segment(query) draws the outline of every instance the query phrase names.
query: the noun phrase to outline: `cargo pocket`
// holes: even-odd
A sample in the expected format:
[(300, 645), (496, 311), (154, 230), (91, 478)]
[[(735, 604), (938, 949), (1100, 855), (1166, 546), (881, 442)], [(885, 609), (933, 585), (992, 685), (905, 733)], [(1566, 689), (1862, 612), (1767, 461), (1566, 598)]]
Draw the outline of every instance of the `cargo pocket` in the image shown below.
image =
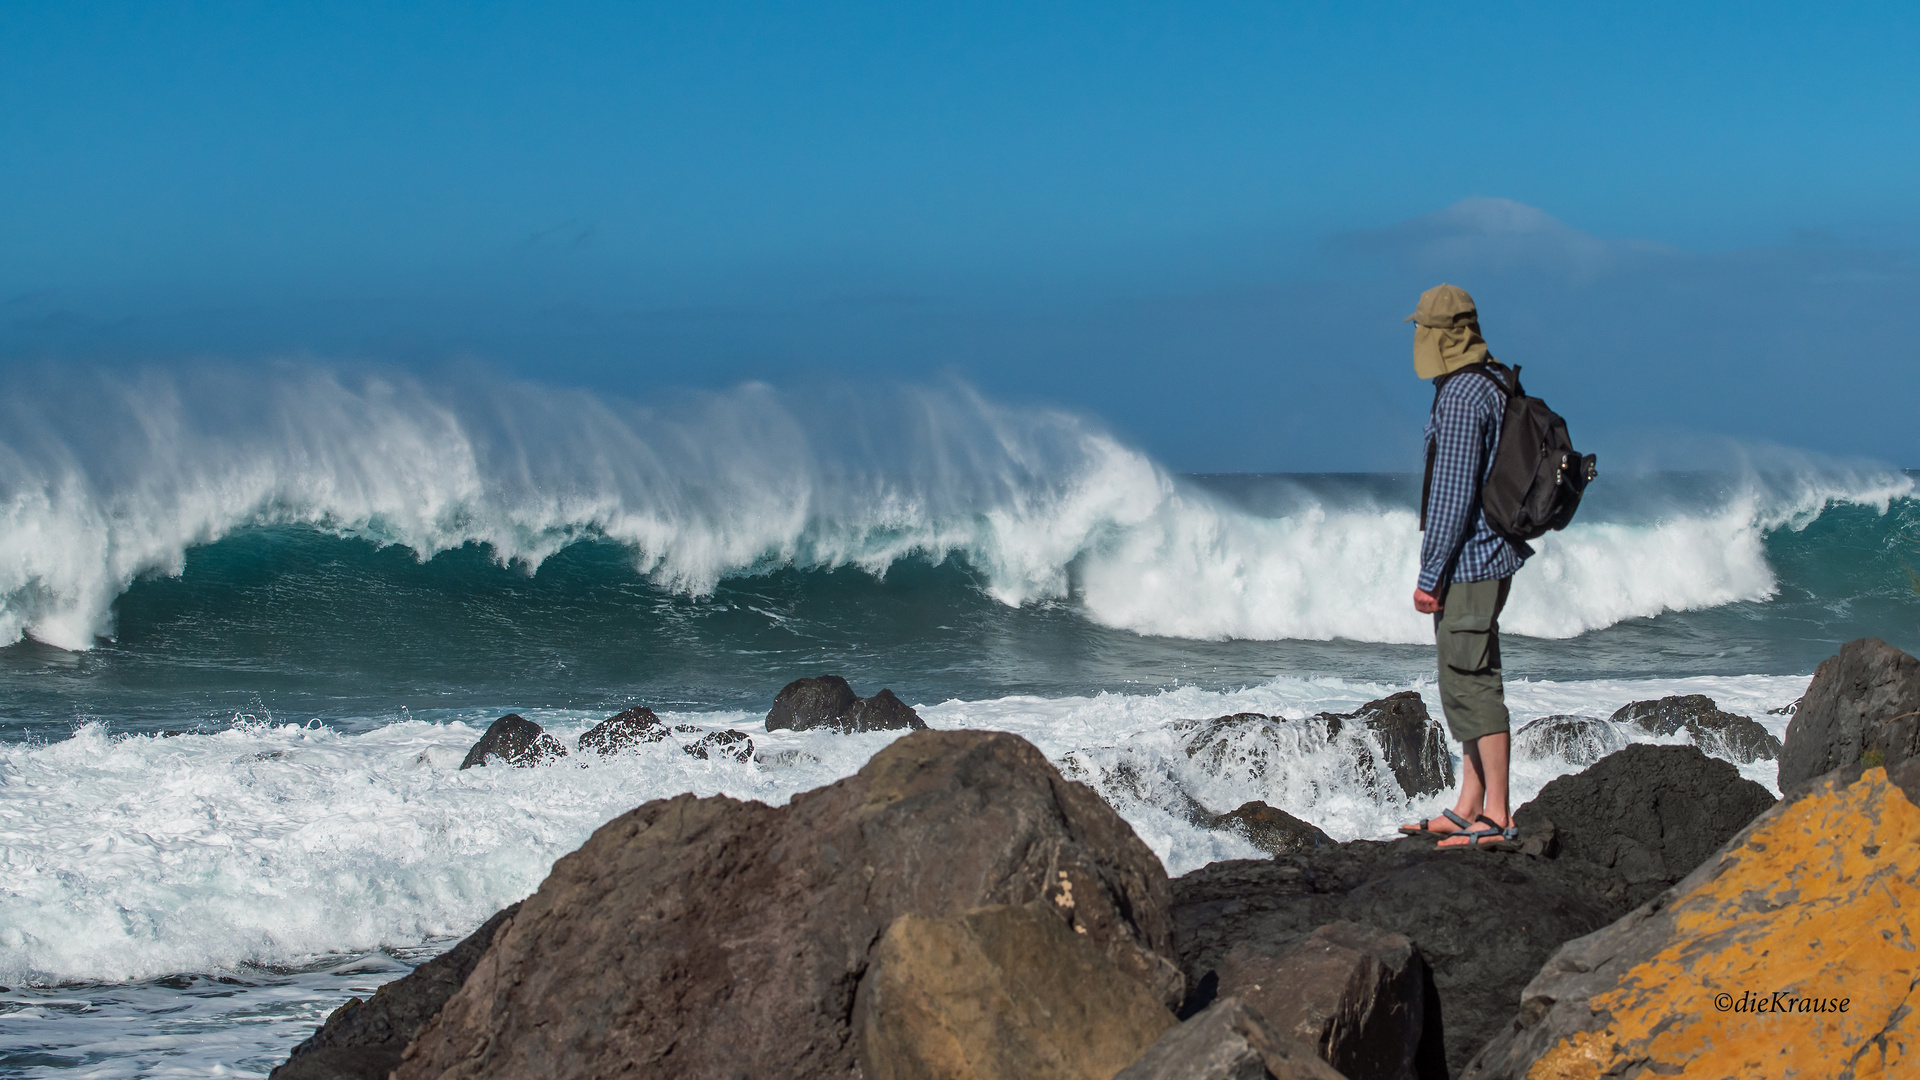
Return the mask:
[[(1462, 603), (1449, 603), (1443, 612), (1438, 628), (1438, 645), (1441, 664), (1463, 675), (1475, 675), (1489, 673), (1499, 667), (1497, 639), (1493, 631), (1494, 612), (1491, 604), (1477, 604), (1468, 600)], [(1456, 587), (1450, 590), (1450, 600), (1467, 591)]]

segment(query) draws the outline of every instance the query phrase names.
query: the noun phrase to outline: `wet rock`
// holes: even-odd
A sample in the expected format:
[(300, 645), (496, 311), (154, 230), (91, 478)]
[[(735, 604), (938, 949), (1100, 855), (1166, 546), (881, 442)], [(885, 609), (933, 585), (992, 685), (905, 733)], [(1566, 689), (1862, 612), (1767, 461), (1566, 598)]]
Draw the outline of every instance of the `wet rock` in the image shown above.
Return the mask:
[(1418, 692), (1404, 691), (1365, 705), (1351, 714), (1322, 714), (1331, 722), (1330, 733), (1337, 736), (1343, 722), (1357, 722), (1366, 725), (1382, 748), (1386, 762), (1406, 796), (1416, 797), (1449, 791), (1454, 785), (1454, 777), (1446, 733), (1439, 723), (1432, 719)]
[(1761, 785), (1741, 777), (1731, 763), (1704, 755), (1698, 747), (1635, 745), (1609, 756), (1584, 771), (1554, 779), (1514, 815), (1523, 832), (1550, 824), (1560, 856), (1577, 857), (1619, 874), (1617, 903), (1634, 907), (1674, 884), (1773, 804), (1773, 796)]
[(566, 748), (545, 731), (540, 725), (517, 714), (507, 714), (494, 721), (470, 750), (460, 766), (461, 770), (500, 762), (517, 767), (530, 767), (546, 761), (568, 756)]
[(1606, 720), (1572, 715), (1558, 715), (1539, 718), (1530, 722), (1514, 733), (1514, 748), (1517, 754), (1530, 758), (1553, 758), (1580, 766), (1590, 765), (1626, 746), (1627, 741), (1614, 724)]
[(817, 756), (798, 749), (789, 748), (778, 750), (761, 749), (754, 752), (752, 759), (757, 763), (765, 767), (792, 768), (810, 764), (819, 764), (822, 760)]
[(926, 726), (917, 713), (886, 688), (866, 700), (859, 698), (843, 678), (833, 675), (795, 680), (780, 691), (766, 719), (766, 730), (789, 730), (802, 731), (825, 728), (842, 732), (859, 732), (881, 730), (924, 730)]
[(1211, 829), (1226, 829), (1239, 833), (1257, 847), (1272, 854), (1289, 853), (1333, 844), (1331, 837), (1315, 826), (1261, 801), (1251, 801), (1228, 813), (1208, 816), (1200, 823)]
[[(1418, 797), (1450, 790), (1454, 782), (1450, 753), (1443, 728), (1432, 719), (1418, 693), (1404, 692), (1367, 704), (1348, 714), (1324, 713), (1300, 720), (1247, 712), (1203, 720), (1180, 720), (1171, 725), (1195, 764), (1212, 775), (1236, 779), (1262, 780), (1332, 747), (1349, 760), (1352, 782), (1376, 797)], [(1393, 777), (1389, 787), (1378, 778), (1381, 765)], [(1376, 760), (1376, 745), (1383, 760)]]
[(1309, 1047), (1349, 1080), (1403, 1080), (1445, 1068), (1439, 1038), (1430, 1040), (1425, 1063), (1421, 1059), (1430, 976), (1423, 958), (1405, 936), (1350, 922), (1335, 922), (1318, 928), (1304, 940), (1274, 956), (1243, 947), (1231, 952), (1217, 970), (1219, 995), (1241, 998), (1279, 1031)]
[(618, 753), (637, 745), (658, 742), (668, 737), (667, 726), (647, 707), (635, 706), (607, 718), (580, 736), (576, 747), (582, 752), (592, 751), (604, 756)]
[(1844, 772), (1832, 771), (1767, 812), (1672, 889), (1599, 932), (1565, 944), (1529, 983), (1519, 1007), (1464, 1073), (1466, 1080), (1512, 1080), (1532, 1076), (1894, 1076), (1920, 1063), (1920, 1026), (1909, 915), (1920, 902), (1920, 809), (1876, 767), (1850, 784)]
[(1654, 735), (1664, 736), (1685, 730), (1696, 745), (1709, 754), (1743, 764), (1779, 758), (1782, 742), (1751, 718), (1721, 711), (1713, 699), (1704, 695), (1684, 695), (1630, 703), (1613, 714), (1612, 720), (1632, 724)]
[(870, 1080), (919, 1080), (931, 1077), (1029, 1078), (1033, 1080), (1107, 1080), (1141, 1054), (1175, 1019), (1160, 1000), (1084, 935), (1074, 933), (1062, 908), (1045, 902), (991, 906), (948, 917), (901, 916), (881, 939), (855, 999), (853, 1021), (862, 1075)]
[(1435, 995), (1423, 1015), (1423, 1038), (1440, 1040), (1448, 1067), (1456, 1072), (1513, 1012), (1521, 989), (1553, 951), (1566, 941), (1606, 925), (1626, 909), (1606, 896), (1617, 877), (1580, 860), (1538, 858), (1515, 852), (1438, 849), (1424, 842), (1356, 841), (1270, 860), (1217, 862), (1173, 881), (1176, 939), (1183, 969), (1197, 993), (1218, 992), (1223, 968), (1236, 950), (1271, 956), (1283, 955), (1328, 922), (1352, 921), (1404, 936), (1417, 947), (1431, 970)]
[(901, 915), (944, 918), (976, 907), (1044, 902), (1161, 1003), (1178, 1003), (1183, 988), (1173, 957), (1168, 887), (1161, 864), (1118, 815), (1085, 786), (1066, 781), (1031, 743), (1001, 732), (927, 732), (910, 733), (879, 752), (853, 777), (793, 797), (784, 807), (687, 795), (647, 803), (600, 828), (579, 850), (562, 858), (434, 1022), (416, 1038), (396, 1075), (405, 1080), (456, 1073), (464, 1077), (655, 1075), (846, 1076), (856, 1068), (857, 1044), (851, 1023), (856, 990), (871, 964), (870, 950)]
[(383, 1080), (400, 1062), (405, 1046), (463, 984), (501, 927), (520, 909), (518, 902), (497, 913), (472, 934), (441, 955), (420, 965), (408, 974), (379, 987), (369, 999), (352, 998), (329, 1015), (318, 1031), (294, 1048), (288, 1061), (273, 1070), (269, 1080)]
[(1778, 777), (1783, 792), (1837, 769), (1855, 770), (1875, 763), (1891, 770), (1909, 758), (1920, 754), (1920, 661), (1874, 637), (1848, 642), (1837, 654), (1820, 664), (1788, 727)]
[(753, 759), (754, 748), (751, 738), (745, 733), (735, 730), (704, 733), (698, 740), (682, 747), (687, 755), (701, 760), (728, 759), (743, 763)]
[(1112, 1080), (1269, 1080), (1343, 1080), (1343, 1075), (1321, 1060), (1311, 1048), (1285, 1036), (1240, 998), (1225, 997), (1191, 1020), (1166, 1030), (1145, 1054), (1114, 1076)]

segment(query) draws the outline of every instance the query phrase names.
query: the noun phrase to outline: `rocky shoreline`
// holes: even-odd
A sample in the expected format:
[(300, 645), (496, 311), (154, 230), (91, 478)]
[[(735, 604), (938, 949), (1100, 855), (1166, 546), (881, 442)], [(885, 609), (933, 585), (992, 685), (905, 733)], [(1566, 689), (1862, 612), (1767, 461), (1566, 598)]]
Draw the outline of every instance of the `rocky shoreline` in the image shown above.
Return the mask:
[[(800, 679), (780, 691), (767, 727), (909, 730), (852, 776), (774, 807), (722, 797), (657, 799), (611, 821), (556, 865), (538, 891), (432, 962), (337, 1011), (272, 1074), (278, 1080), (379, 1077), (810, 1077), (1249, 1078), (1631, 1077), (1706, 1062), (1714, 1075), (1863, 1076), (1898, 1071), (1906, 1059), (1920, 969), (1905, 920), (1920, 896), (1920, 661), (1866, 638), (1821, 665), (1782, 742), (1701, 697), (1634, 703), (1612, 718), (1710, 746), (1609, 746), (1598, 718), (1547, 717), (1516, 742), (1588, 747), (1594, 764), (1550, 783), (1517, 812), (1521, 841), (1483, 850), (1439, 850), (1428, 840), (1334, 842), (1314, 826), (1258, 802), (1221, 815), (1194, 804), (1194, 820), (1238, 831), (1274, 857), (1215, 863), (1173, 880), (1110, 805), (1014, 734), (931, 730), (888, 690), (860, 699), (842, 679)], [(1396, 695), (1351, 713), (1296, 720), (1247, 714), (1190, 722), (1188, 753), (1227, 766), (1301, 741), (1352, 743), (1366, 775), (1422, 798), (1451, 785), (1450, 762), (1417, 695)], [(461, 767), (512, 766), (674, 738), (688, 754), (753, 755), (747, 732), (675, 732), (641, 707), (609, 718), (569, 748), (518, 715), (496, 721)], [(1741, 776), (1725, 759), (1780, 758), (1783, 801)]]

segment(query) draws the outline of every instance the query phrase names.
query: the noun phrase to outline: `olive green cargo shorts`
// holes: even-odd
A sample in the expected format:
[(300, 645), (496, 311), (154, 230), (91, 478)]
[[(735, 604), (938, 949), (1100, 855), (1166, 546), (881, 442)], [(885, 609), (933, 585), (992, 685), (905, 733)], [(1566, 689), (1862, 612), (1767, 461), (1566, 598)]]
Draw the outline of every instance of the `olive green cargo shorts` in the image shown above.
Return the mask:
[(1452, 737), (1461, 742), (1510, 730), (1509, 713), (1504, 701), (1498, 633), (1498, 617), (1508, 597), (1511, 577), (1492, 581), (1456, 582), (1449, 585), (1442, 596), (1443, 610), (1434, 616), (1438, 655), (1438, 681), (1445, 718)]

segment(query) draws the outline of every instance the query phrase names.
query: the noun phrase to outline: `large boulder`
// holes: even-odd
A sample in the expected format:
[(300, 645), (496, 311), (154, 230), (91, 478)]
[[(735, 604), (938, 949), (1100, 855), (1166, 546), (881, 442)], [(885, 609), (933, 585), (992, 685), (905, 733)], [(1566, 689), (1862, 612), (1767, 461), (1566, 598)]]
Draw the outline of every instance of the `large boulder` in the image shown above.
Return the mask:
[(1604, 929), (1563, 946), (1527, 986), (1516, 1015), (1479, 1054), (1463, 1075), (1470, 1080), (1674, 1075), (1844, 1077), (1895, 1076), (1920, 1065), (1920, 980), (1916, 979), (1910, 914), (1920, 906), (1920, 809), (1896, 781), (1920, 790), (1920, 763), (1908, 763), (1894, 780), (1875, 767), (1849, 785), (1846, 772), (1832, 772), (1770, 810), (1671, 890)]
[(874, 951), (871, 966), (856, 995), (854, 1021), (862, 1075), (869, 1080), (929, 1080), (967, 1076), (981, 1080), (1107, 1080), (1145, 1051), (1162, 1031), (1176, 1024), (1173, 1014), (1141, 981), (1118, 968), (1105, 950), (1073, 930), (1058, 904), (1031, 902), (1020, 906), (998, 905), (946, 917), (901, 916), (889, 928)]
[(1418, 1075), (1439, 1076), (1445, 1070), (1439, 1038), (1431, 1040), (1427, 1061), (1421, 1060), (1430, 975), (1418, 951), (1405, 936), (1350, 922), (1338, 922), (1317, 928), (1308, 938), (1277, 955), (1265, 955), (1242, 947), (1229, 954), (1218, 970), (1218, 994), (1242, 999), (1280, 1031), (1310, 1047), (1349, 1080), (1407, 1080)]
[(1284, 1035), (1241, 999), (1230, 997), (1219, 1000), (1193, 1019), (1166, 1030), (1144, 1055), (1114, 1076), (1112, 1080), (1345, 1080), (1341, 1074), (1319, 1058), (1312, 1048)]
[(1653, 735), (1668, 736), (1684, 729), (1695, 744), (1711, 755), (1743, 764), (1779, 758), (1782, 742), (1753, 719), (1720, 710), (1712, 698), (1698, 694), (1671, 696), (1655, 700), (1633, 702), (1616, 711), (1612, 720), (1631, 724)]
[(491, 917), (480, 928), (446, 952), (420, 965), (409, 973), (378, 988), (370, 999), (351, 998), (329, 1015), (319, 1030), (294, 1048), (288, 1061), (273, 1070), (269, 1080), (384, 1080), (400, 1063), (405, 1047), (467, 979), (499, 929), (519, 909), (518, 902)]
[(576, 746), (582, 753), (591, 751), (604, 756), (615, 754), (638, 745), (658, 742), (669, 738), (668, 727), (646, 706), (635, 706), (608, 717), (581, 735)]
[(1257, 713), (1238, 713), (1205, 720), (1179, 720), (1170, 726), (1190, 759), (1206, 773), (1230, 779), (1262, 780), (1331, 744), (1350, 760), (1353, 779), (1377, 798), (1421, 797), (1451, 790), (1454, 780), (1451, 755), (1444, 730), (1429, 714), (1419, 694), (1409, 691), (1371, 702), (1348, 714), (1323, 713), (1297, 720)]
[(1176, 938), (1183, 968), (1199, 995), (1217, 991), (1236, 952), (1281, 956), (1302, 943), (1321, 925), (1346, 920), (1402, 935), (1418, 947), (1431, 970), (1437, 1001), (1423, 1013), (1422, 1024), (1437, 1027), (1449, 1068), (1457, 1071), (1511, 1014), (1528, 979), (1561, 943), (1604, 926), (1623, 911), (1605, 898), (1612, 874), (1583, 862), (1532, 857), (1515, 852), (1440, 849), (1418, 842), (1355, 841), (1329, 848), (1263, 860), (1217, 862), (1173, 881)]
[(883, 730), (925, 730), (926, 725), (916, 712), (886, 688), (869, 698), (858, 698), (845, 679), (834, 674), (820, 677), (797, 679), (781, 689), (767, 716), (765, 726), (768, 731), (828, 729), (843, 732), (859, 732)]
[(1369, 703), (1350, 714), (1321, 714), (1321, 718), (1329, 721), (1330, 734), (1337, 737), (1344, 723), (1356, 722), (1365, 726), (1380, 745), (1387, 765), (1408, 797), (1417, 797), (1449, 791), (1454, 783), (1451, 754), (1445, 730), (1430, 715), (1420, 694), (1413, 691), (1403, 691)]
[(1273, 854), (1284, 854), (1333, 844), (1331, 837), (1316, 826), (1261, 801), (1250, 801), (1227, 813), (1215, 815), (1202, 813), (1195, 822), (1209, 828), (1236, 832), (1258, 848)]
[(517, 767), (530, 767), (551, 760), (567, 756), (567, 749), (543, 729), (540, 725), (517, 714), (508, 714), (495, 720), (469, 751), (459, 768), (463, 770), (498, 762)]
[(1788, 727), (1778, 775), (1780, 790), (1786, 791), (1836, 769), (1859, 768), (1863, 764), (1879, 764), (1891, 769), (1920, 752), (1920, 661), (1874, 637), (1847, 642), (1836, 655), (1820, 664)]
[(877, 753), (858, 774), (775, 807), (722, 797), (658, 799), (615, 819), (555, 865), (549, 877), (504, 928), (465, 985), (408, 1049), (398, 1077), (586, 1077), (619, 1074), (700, 1076), (845, 1076), (856, 1068), (854, 1001), (875, 945), (901, 915), (941, 918), (989, 905), (1050, 904), (1084, 938), (1164, 1004), (1180, 1000), (1166, 877), (1156, 857), (1091, 789), (1063, 779), (1032, 744), (1004, 732), (932, 731), (910, 734)]
[(1627, 907), (1637, 906), (1674, 884), (1773, 804), (1773, 796), (1761, 784), (1742, 778), (1731, 763), (1706, 756), (1698, 747), (1637, 744), (1611, 755), (1585, 770), (1553, 780), (1514, 815), (1523, 832), (1538, 832), (1550, 826), (1559, 854), (1575, 857), (1615, 871), (1620, 880), (1609, 889), (1609, 901)]

